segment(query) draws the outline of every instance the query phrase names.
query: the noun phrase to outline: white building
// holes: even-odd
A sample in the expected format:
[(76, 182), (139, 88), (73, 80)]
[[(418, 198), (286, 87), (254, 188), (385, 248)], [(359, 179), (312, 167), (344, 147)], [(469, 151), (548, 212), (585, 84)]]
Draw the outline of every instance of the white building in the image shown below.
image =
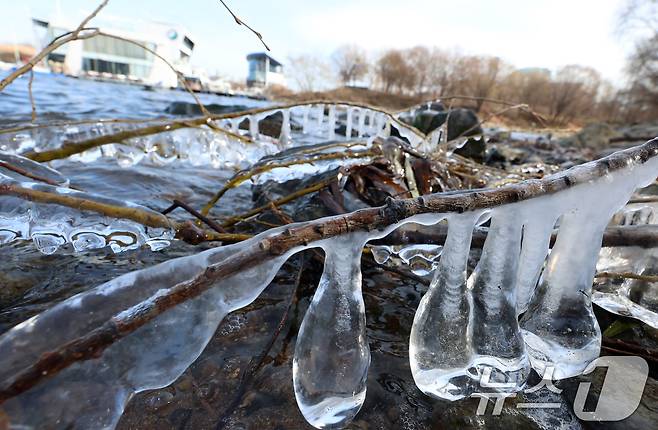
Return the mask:
[(249, 68), (247, 79), (247, 87), (266, 87), (272, 85), (286, 86), (286, 81), (283, 72), (283, 65), (272, 57), (265, 53), (254, 53), (247, 56)]
[[(62, 46), (49, 55), (47, 61), (52, 71), (59, 72), (74, 76), (85, 76), (102, 79), (128, 81), (163, 87), (178, 87), (178, 79), (175, 72), (163, 61), (151, 53), (132, 43), (106, 36), (97, 36), (85, 40), (75, 41)], [(149, 48), (165, 59), (184, 75), (190, 75), (190, 60), (195, 44), (188, 31), (183, 27), (174, 24), (113, 18), (97, 17), (93, 24), (106, 34), (135, 41)], [(77, 24), (59, 18), (49, 21), (33, 19), (35, 29), (39, 31), (42, 47), (55, 38), (76, 28)]]

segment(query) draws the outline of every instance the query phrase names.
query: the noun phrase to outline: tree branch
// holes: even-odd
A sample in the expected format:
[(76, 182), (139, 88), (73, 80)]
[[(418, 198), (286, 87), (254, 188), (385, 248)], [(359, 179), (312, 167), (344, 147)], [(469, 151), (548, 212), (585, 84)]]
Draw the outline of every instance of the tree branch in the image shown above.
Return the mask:
[(246, 23), (239, 18), (228, 6), (223, 0), (219, 0), (226, 9), (231, 15), (235, 21), (238, 26), (244, 26), (248, 29), (255, 35), (256, 35), (268, 52), (270, 49), (259, 32), (255, 30)]
[(109, 0), (103, 0), (101, 4), (88, 16), (82, 22), (74, 31), (69, 34), (61, 36), (55, 39), (41, 51), (25, 64), (10, 74), (0, 82), (0, 91), (19, 77), (30, 71), (41, 61), (51, 53), (67, 43), (76, 40), (86, 39), (94, 36), (98, 33), (98, 29), (93, 29), (87, 34), (81, 35), (80, 33), (87, 30), (86, 25), (108, 4)]

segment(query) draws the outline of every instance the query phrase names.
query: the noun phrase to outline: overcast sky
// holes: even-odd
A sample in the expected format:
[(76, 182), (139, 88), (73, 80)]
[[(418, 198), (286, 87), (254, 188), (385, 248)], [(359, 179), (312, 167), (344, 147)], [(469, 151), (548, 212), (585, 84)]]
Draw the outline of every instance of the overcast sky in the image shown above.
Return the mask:
[[(615, 21), (623, 0), (405, 0), (333, 0), (329, 1), (291, 0), (228, 0), (229, 4), (240, 17), (261, 32), (272, 49), (272, 55), (284, 62), (288, 56), (306, 53), (328, 56), (341, 44), (356, 43), (374, 52), (389, 47), (409, 47), (420, 44), (458, 50), (470, 54), (498, 55), (518, 67), (545, 67), (553, 70), (562, 65), (576, 63), (594, 67), (609, 79), (621, 84), (625, 59), (632, 46), (631, 40), (621, 41), (615, 33)], [(263, 49), (255, 36), (236, 25), (217, 0), (112, 0), (102, 14), (156, 20), (182, 24), (192, 31), (197, 45), (192, 62), (212, 72), (217, 71), (228, 77), (243, 79), (246, 75), (246, 54)], [(0, 20), (0, 42), (33, 42), (30, 15), (48, 19), (54, 12), (58, 3), (63, 14), (78, 22), (100, 2), (93, 0), (4, 0)]]

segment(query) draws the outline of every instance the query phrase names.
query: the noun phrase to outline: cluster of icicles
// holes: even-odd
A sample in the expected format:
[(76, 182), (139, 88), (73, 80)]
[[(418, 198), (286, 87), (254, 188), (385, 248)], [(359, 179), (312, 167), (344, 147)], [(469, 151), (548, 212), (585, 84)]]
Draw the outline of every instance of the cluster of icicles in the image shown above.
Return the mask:
[[(113, 218), (89, 211), (85, 211), (52, 203), (39, 203), (18, 195), (2, 195), (0, 199), (0, 246), (18, 240), (31, 240), (39, 251), (48, 255), (54, 253), (65, 244), (70, 244), (76, 252), (92, 249), (109, 247), (116, 253), (141, 247), (146, 244), (153, 250), (159, 250), (169, 245), (174, 236), (173, 228), (160, 228), (146, 227), (134, 221)], [(147, 208), (130, 203), (74, 190), (68, 188), (69, 182), (59, 172), (20, 156), (0, 153), (0, 187), (16, 188), (57, 198), (75, 198), (90, 202), (124, 208), (134, 208), (151, 215), (161, 217), (161, 215)], [(35, 182), (30, 176), (48, 180), (49, 184)], [(2, 166), (20, 167), (19, 172)]]
[[(599, 353), (601, 334), (590, 301), (594, 272), (604, 229), (615, 212), (627, 202), (633, 191), (654, 181), (658, 170), (658, 156), (643, 162), (630, 158), (627, 167), (555, 193), (487, 209), (453, 213), (416, 215), (380, 231), (357, 232), (300, 246), (220, 281), (204, 293), (168, 311), (108, 348), (100, 357), (75, 364), (1, 406), (13, 425), (29, 428), (114, 428), (130, 396), (140, 391), (164, 387), (175, 381), (199, 356), (226, 314), (251, 304), (271, 281), (283, 263), (295, 253), (318, 246), (326, 251), (322, 278), (298, 333), (293, 364), (294, 390), (299, 408), (309, 423), (318, 428), (342, 427), (355, 417), (364, 401), (370, 356), (366, 335), (360, 264), (362, 248), (368, 241), (384, 237), (407, 223), (434, 226), (448, 222), (447, 238), (430, 285), (417, 310), (410, 336), (409, 357), (414, 380), (421, 391), (431, 396), (452, 401), (504, 385), (507, 392), (521, 390), (532, 368), (542, 375), (547, 366), (554, 367), (553, 377), (559, 379), (578, 375)], [(114, 316), (125, 317), (141, 310), (144, 303), (162, 296), (178, 283), (192, 279), (211, 266), (218, 266), (237, 253), (255, 251), (263, 238), (284, 232), (284, 226), (264, 233), (248, 241), (173, 260), (122, 276), (76, 296), (22, 323), (0, 337), (0, 381), (8, 381), (44, 353), (87, 333)], [(467, 262), (473, 228), (489, 219), (490, 228), (479, 262), (471, 275), (467, 277)], [(588, 177), (592, 166), (585, 165), (568, 170), (569, 178)], [(556, 243), (549, 253), (549, 238), (557, 223), (559, 230)], [(491, 384), (480, 388), (477, 380), (486, 373)]]
[[(107, 144), (70, 157), (71, 161), (91, 162), (103, 157), (115, 159), (121, 167), (130, 167), (145, 161), (159, 166), (180, 162), (195, 166), (211, 166), (215, 168), (244, 168), (266, 156), (300, 144), (309, 144), (358, 139), (369, 140), (376, 136), (389, 137), (393, 125), (412, 147), (422, 152), (431, 152), (439, 144), (440, 130), (427, 136), (401, 122), (389, 113), (364, 107), (342, 104), (303, 104), (289, 107), (276, 108), (213, 121), (214, 125), (235, 134), (219, 133), (207, 127), (178, 129), (150, 136), (131, 138), (122, 143)], [(51, 129), (46, 127), (27, 129), (15, 134), (0, 134), (0, 151), (19, 154), (31, 151), (40, 152), (56, 149), (64, 145), (158, 123), (158, 121), (142, 123), (105, 123), (65, 125)], [(263, 133), (263, 120), (280, 125), (280, 134), (276, 139)], [(235, 135), (251, 138), (245, 140), (239, 139)]]

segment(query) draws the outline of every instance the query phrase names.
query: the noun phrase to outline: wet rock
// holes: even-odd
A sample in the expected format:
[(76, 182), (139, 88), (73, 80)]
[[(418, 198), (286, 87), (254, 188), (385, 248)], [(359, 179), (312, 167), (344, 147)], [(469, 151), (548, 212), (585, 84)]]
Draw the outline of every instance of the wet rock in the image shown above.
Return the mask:
[(486, 160), (486, 164), (504, 167), (508, 164), (519, 165), (527, 162), (529, 154), (528, 151), (518, 148), (511, 147), (504, 144), (491, 147), (487, 152)]
[(437, 112), (442, 112), (447, 110), (445, 106), (440, 102), (433, 102), (428, 105), (424, 105), (419, 108), (416, 112), (420, 112), (430, 110)]
[(560, 141), (560, 146), (599, 149), (603, 149), (610, 145), (611, 141), (620, 137), (622, 135), (610, 125), (605, 123), (595, 123), (587, 126), (577, 133)]
[(479, 125), (479, 120), (476, 113), (473, 110), (464, 108), (458, 108), (450, 111), (450, 114), (446, 111), (440, 112), (432, 110), (425, 110), (415, 117), (413, 125), (421, 131), (427, 134), (435, 130), (441, 126), (448, 120), (448, 140), (452, 140), (460, 136), (470, 136), (482, 134), (483, 130)]
[[(202, 114), (200, 106), (194, 103), (174, 101), (165, 110), (166, 113), (173, 115), (197, 116)], [(244, 111), (248, 109), (248, 107), (241, 105), (231, 105), (209, 104), (204, 104), (205, 108), (211, 113), (220, 115), (230, 113)]]
[(486, 155), (486, 143), (484, 138), (475, 139), (471, 138), (466, 141), (463, 145), (455, 150), (454, 153), (461, 156), (472, 159), (480, 163), (484, 162)]
[[(341, 124), (336, 127), (335, 131), (336, 135), (342, 136), (346, 136), (347, 132), (347, 128), (346, 124)], [(358, 129), (357, 131), (354, 127), (351, 131), (351, 135), (350, 137), (354, 138), (358, 137)]]
[[(428, 134), (442, 126), (448, 120), (447, 133), (448, 142), (459, 137), (468, 137), (482, 134), (483, 130), (479, 124), (479, 120), (477, 115), (474, 111), (464, 108), (459, 108), (449, 111), (437, 111), (430, 109), (420, 111), (415, 117), (412, 125), (424, 133)], [(454, 151), (454, 153), (474, 160), (482, 163), (486, 157), (486, 142), (481, 139), (468, 139), (462, 146)]]
[[(279, 111), (264, 118), (259, 121), (259, 133), (270, 137), (277, 138), (280, 136), (283, 122), (283, 114)], [(242, 130), (249, 130), (250, 126), (248, 118), (239, 123), (239, 128)], [(292, 121), (291, 120), (290, 126), (292, 131), (298, 131), (302, 129), (301, 125)]]
[(145, 404), (148, 409), (155, 412), (165, 408), (169, 405), (174, 401), (174, 396), (171, 392), (162, 390), (158, 390), (148, 395), (148, 396), (145, 400)]

